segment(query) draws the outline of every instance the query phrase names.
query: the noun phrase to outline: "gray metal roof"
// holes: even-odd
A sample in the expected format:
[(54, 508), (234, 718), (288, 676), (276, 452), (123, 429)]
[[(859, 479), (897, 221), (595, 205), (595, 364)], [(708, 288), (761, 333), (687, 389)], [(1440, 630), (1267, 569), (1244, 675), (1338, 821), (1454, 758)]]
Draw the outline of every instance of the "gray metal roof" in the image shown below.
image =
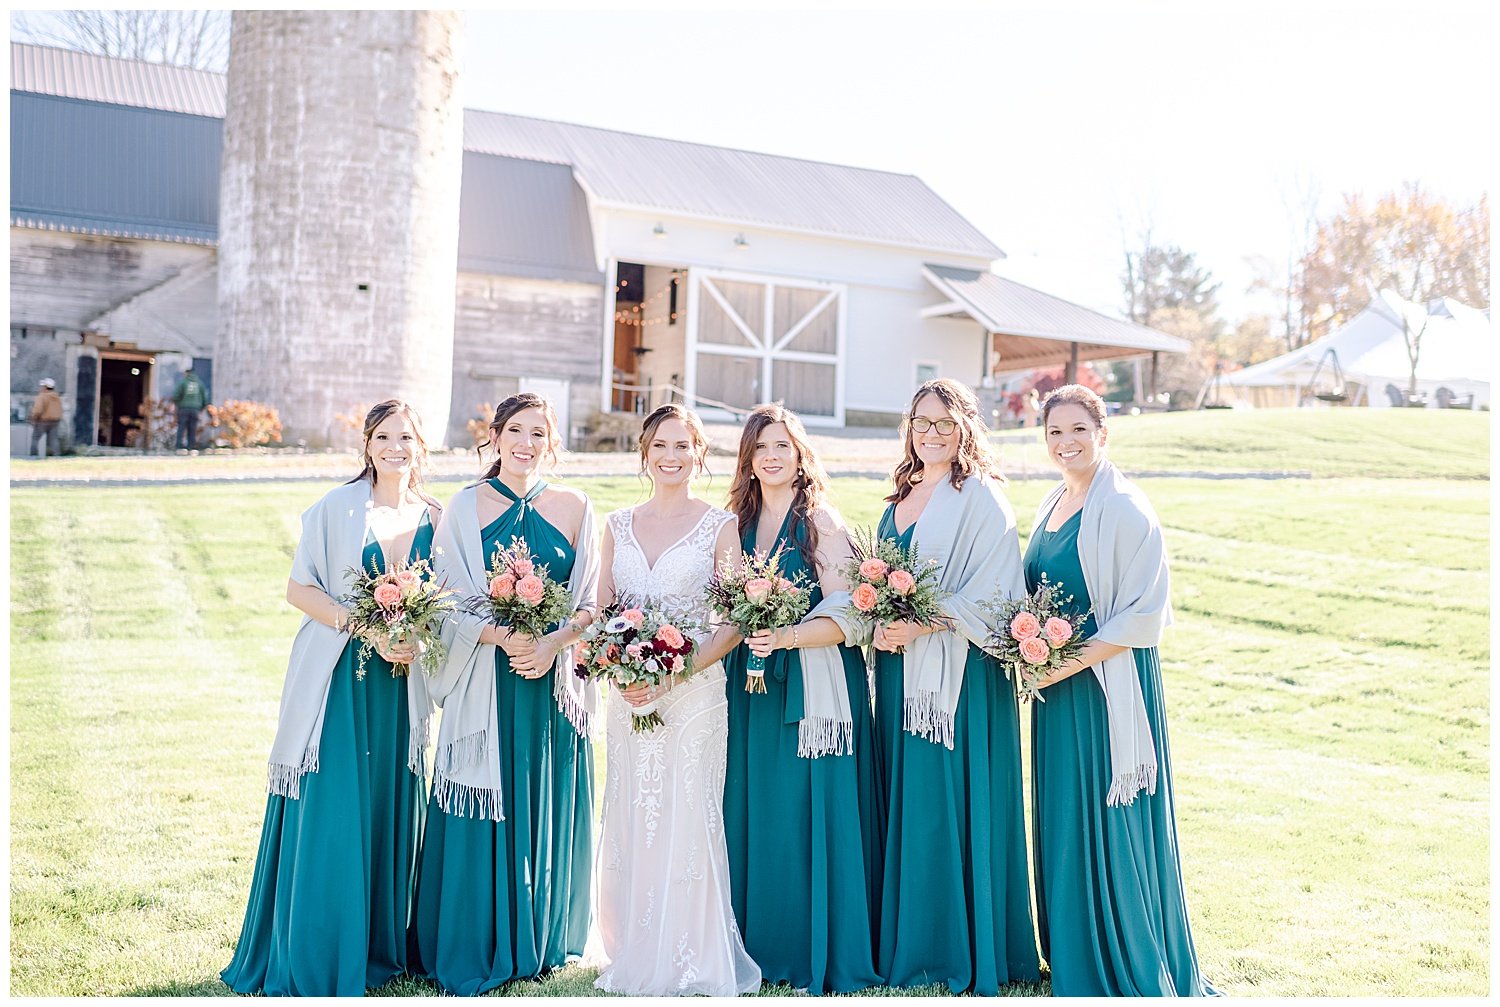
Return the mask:
[(101, 56), (59, 48), (11, 43), (11, 89), (96, 102), (222, 118), (225, 114), (225, 76), (219, 73)]
[(220, 119), (138, 107), (126, 107), (13, 91), (11, 95), (11, 224), (48, 230), (209, 244), (216, 242), (223, 124)]
[(493, 112), (467, 110), (465, 117), (465, 148), (492, 154), (572, 165), (598, 202), (609, 206), (691, 214), (744, 224), (835, 236), (992, 259), (1005, 254), (915, 176), (872, 170), (704, 145)]
[[(468, 151), (507, 158), (571, 166), (577, 178), (603, 205), (706, 217), (752, 227), (760, 226), (986, 259), (1003, 257), (1003, 252), (915, 176), (743, 151), (491, 112), (465, 110), (465, 146)], [(219, 119), (225, 114), (225, 79), (223, 74), (84, 54), (61, 49), (12, 43), (12, 92)]]
[(584, 195), (568, 167), (465, 151), (463, 159), (458, 260), (461, 271), (595, 282), (603, 279), (595, 261), (591, 229)]
[[(1056, 341), (1090, 347), (1090, 359), (1126, 356), (1155, 351), (1185, 352), (1191, 347), (1187, 340), (1103, 314), (990, 273), (928, 263), (924, 267), (924, 275), (932, 285), (990, 332), (1030, 340)], [(1002, 366), (1006, 353), (1002, 346)]]

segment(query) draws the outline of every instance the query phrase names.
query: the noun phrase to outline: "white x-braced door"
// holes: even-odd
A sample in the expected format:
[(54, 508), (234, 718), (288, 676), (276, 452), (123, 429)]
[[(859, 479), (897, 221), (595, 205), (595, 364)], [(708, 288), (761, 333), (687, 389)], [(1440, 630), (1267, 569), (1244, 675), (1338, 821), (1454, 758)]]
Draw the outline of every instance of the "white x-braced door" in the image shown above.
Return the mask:
[(842, 425), (844, 417), (845, 290), (844, 286), (694, 268), (689, 272), (686, 390), (707, 410), (715, 400), (738, 408), (779, 400), (811, 424)]

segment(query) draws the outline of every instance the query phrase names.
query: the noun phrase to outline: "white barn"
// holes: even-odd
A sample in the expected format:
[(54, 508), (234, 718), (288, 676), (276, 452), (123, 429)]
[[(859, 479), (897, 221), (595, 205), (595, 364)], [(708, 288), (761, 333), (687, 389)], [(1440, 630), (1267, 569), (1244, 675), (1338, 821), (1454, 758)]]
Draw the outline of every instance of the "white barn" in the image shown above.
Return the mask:
[[(561, 406), (576, 441), (598, 411), (638, 411), (674, 395), (725, 417), (763, 400), (782, 399), (814, 425), (877, 424), (895, 420), (918, 382), (938, 375), (985, 387), (999, 374), (1061, 363), (1182, 352), (1185, 341), (1080, 307), (990, 273), (1003, 251), (915, 177), (470, 109), (465, 118), (449, 443), (461, 444), (476, 406), (525, 387), (546, 392)], [(223, 75), (12, 44), (12, 413), (27, 406), (38, 376), (58, 378), (75, 442), (118, 443), (117, 417), (145, 397), (164, 397), (189, 359), (211, 372), (214, 345), (218, 180), (225, 92)]]

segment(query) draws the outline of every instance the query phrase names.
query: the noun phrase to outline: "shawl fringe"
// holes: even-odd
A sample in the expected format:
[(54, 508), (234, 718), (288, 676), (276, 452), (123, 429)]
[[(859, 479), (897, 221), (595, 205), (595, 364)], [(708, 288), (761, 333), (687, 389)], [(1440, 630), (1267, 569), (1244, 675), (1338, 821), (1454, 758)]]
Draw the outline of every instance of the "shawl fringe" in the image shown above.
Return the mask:
[(903, 705), (903, 730), (935, 744), (941, 744), (951, 751), (954, 747), (954, 713), (939, 708), (937, 693), (922, 690), (914, 697), (905, 699)]
[(451, 776), (463, 768), (475, 764), (484, 757), (487, 749), (487, 730), (482, 730), (437, 747), (434, 756), (434, 776)]
[(570, 646), (560, 658), (553, 670), (553, 694), (558, 708), (581, 738), (588, 739), (590, 735), (591, 723), (589, 712), (584, 705), (568, 688), (568, 676), (573, 675), (572, 662), (576, 650)]
[(431, 715), (423, 717), (417, 727), (409, 731), (408, 768), (414, 775), (425, 777), (427, 773), (426, 751), (430, 736), (431, 724)]
[(432, 793), (439, 807), (444, 813), (459, 817), (470, 817), (498, 822), (504, 820), (502, 794), (501, 789), (491, 789), (458, 783), (438, 773), (434, 778)]
[(317, 773), (319, 766), (319, 746), (313, 745), (307, 749), (300, 764), (272, 763), (268, 764), (267, 789), (269, 794), (295, 799), (300, 799), (300, 781), (303, 775), (310, 772)]
[(1129, 806), (1133, 804), (1139, 792), (1144, 789), (1149, 796), (1156, 793), (1157, 765), (1150, 763), (1145, 763), (1137, 766), (1134, 771), (1129, 771), (1115, 776), (1106, 799), (1106, 806)]
[(799, 722), (798, 735), (798, 757), (812, 759), (830, 755), (848, 755), (853, 753), (853, 721), (838, 721), (828, 718), (817, 718), (807, 717)]

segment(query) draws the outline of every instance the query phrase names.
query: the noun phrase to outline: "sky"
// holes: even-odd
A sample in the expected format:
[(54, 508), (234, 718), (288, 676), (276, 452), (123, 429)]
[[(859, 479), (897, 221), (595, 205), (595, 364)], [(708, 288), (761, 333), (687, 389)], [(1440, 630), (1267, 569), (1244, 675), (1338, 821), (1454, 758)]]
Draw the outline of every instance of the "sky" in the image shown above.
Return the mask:
[(468, 13), (463, 68), (464, 105), (710, 144), (917, 175), (1007, 253), (994, 267), (999, 274), (1104, 312), (1119, 313), (1123, 245), (1149, 226), (1157, 242), (1191, 250), (1222, 284), (1220, 299), (1231, 322), (1270, 305), (1246, 294), (1256, 255), (1284, 267), (1303, 204), (1328, 213), (1346, 192), (1377, 195), (1413, 181), (1461, 206), (1476, 202), (1495, 174), (1492, 14), (1480, 3), (1358, 3), (1254, 3), (988, 4), (982, 9), (927, 8), (756, 10), (494, 10)]

